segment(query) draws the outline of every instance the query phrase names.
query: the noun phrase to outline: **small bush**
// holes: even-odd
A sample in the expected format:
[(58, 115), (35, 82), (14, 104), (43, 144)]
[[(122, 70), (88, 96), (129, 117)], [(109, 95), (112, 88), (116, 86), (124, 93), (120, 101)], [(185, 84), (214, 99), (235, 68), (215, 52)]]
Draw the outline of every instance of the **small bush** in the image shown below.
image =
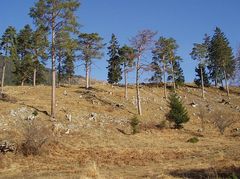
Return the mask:
[(131, 118), (130, 124), (132, 128), (132, 134), (135, 134), (139, 132), (139, 124), (140, 122), (138, 118), (137, 117), (136, 115), (135, 117)]
[(177, 128), (178, 129), (183, 127), (182, 124), (188, 122), (189, 120), (189, 118), (188, 113), (186, 109), (183, 105), (183, 103), (180, 99), (176, 93), (172, 93), (169, 97), (169, 103), (170, 111), (167, 115), (167, 117), (170, 121), (175, 123), (175, 128)]
[(200, 140), (196, 137), (193, 137), (189, 139), (188, 138), (187, 142), (192, 143), (196, 143)]
[(23, 142), (20, 145), (19, 152), (23, 154), (24, 156), (35, 155), (40, 155), (42, 151), (43, 147), (44, 144), (46, 143), (50, 136), (50, 130), (46, 127), (42, 126), (41, 124), (39, 125), (35, 122), (28, 124), (25, 130)]
[(219, 131), (222, 135), (224, 134), (225, 130), (233, 124), (235, 123), (235, 119), (236, 120), (240, 117), (233, 115), (229, 115), (225, 113), (226, 112), (220, 109), (217, 109), (212, 115), (211, 117), (213, 121), (214, 124)]

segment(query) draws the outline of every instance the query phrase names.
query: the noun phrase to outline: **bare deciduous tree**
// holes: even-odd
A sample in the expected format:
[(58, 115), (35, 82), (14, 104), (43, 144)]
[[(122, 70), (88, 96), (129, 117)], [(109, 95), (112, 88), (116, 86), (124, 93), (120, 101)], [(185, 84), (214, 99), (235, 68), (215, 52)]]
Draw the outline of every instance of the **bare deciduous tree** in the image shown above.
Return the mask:
[(139, 31), (139, 33), (134, 37), (130, 40), (131, 44), (135, 51), (136, 57), (136, 88), (137, 104), (138, 114), (141, 115), (142, 115), (141, 101), (139, 86), (139, 82), (141, 66), (141, 59), (143, 54), (148, 50), (149, 50), (152, 44), (153, 40), (153, 38), (156, 34), (157, 33), (150, 30), (141, 30), (143, 31)]

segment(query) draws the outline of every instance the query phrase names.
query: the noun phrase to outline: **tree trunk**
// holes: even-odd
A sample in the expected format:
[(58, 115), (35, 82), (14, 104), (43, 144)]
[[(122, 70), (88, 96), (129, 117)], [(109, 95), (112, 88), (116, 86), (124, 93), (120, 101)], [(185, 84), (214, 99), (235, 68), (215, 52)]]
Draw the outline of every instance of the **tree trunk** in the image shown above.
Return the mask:
[(165, 56), (163, 56), (163, 71), (164, 85), (164, 96), (166, 100), (167, 98), (167, 91), (166, 78), (166, 68), (164, 60), (165, 62)]
[(36, 76), (37, 70), (38, 69), (34, 68), (33, 75), (33, 85), (35, 88), (36, 84)]
[(4, 63), (2, 69), (2, 73), (1, 86), (1, 93), (2, 95), (4, 91), (4, 87), (5, 73), (6, 65), (4, 61)]
[(68, 84), (70, 87), (71, 83), (71, 77), (68, 77)]
[(175, 93), (176, 91), (175, 77), (174, 70), (173, 61), (171, 67), (172, 65), (172, 80), (174, 91)]
[(21, 86), (24, 86), (25, 79), (24, 78), (21, 82)]
[(201, 66), (200, 69), (201, 75), (201, 79), (202, 93), (202, 98), (205, 99), (204, 90), (204, 85), (203, 74), (203, 70)]
[(89, 64), (86, 62), (85, 66), (86, 70), (86, 89), (90, 88), (89, 87)]
[(225, 84), (227, 92), (227, 96), (229, 97), (229, 93), (230, 95), (229, 90), (228, 81), (225, 69), (224, 72)]
[(125, 99), (128, 99), (128, 87), (127, 84), (128, 86), (127, 81), (127, 76), (128, 74), (127, 73), (126, 64), (124, 64), (124, 74), (125, 88)]
[(55, 25), (55, 21), (53, 19), (52, 26), (52, 55), (51, 53), (52, 57), (52, 92), (51, 109), (51, 117), (54, 118), (55, 118), (56, 114), (56, 71), (55, 54), (55, 27), (54, 29)]
[(88, 83), (90, 88), (91, 86), (91, 62), (89, 65), (88, 77), (88, 81), (90, 81)]
[(142, 115), (141, 102), (140, 92), (139, 85), (139, 77), (140, 63), (139, 65), (140, 61), (140, 55), (137, 60), (136, 67), (136, 88), (137, 100), (137, 104), (138, 114), (141, 115)]

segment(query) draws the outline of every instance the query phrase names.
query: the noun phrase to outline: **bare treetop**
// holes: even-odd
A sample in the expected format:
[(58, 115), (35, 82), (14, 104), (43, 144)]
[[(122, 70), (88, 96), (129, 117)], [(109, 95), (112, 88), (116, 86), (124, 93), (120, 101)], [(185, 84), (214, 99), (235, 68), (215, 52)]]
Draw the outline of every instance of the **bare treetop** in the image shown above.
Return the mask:
[(154, 32), (148, 29), (144, 29), (146, 30), (139, 31), (137, 35), (136, 36), (131, 38), (130, 41), (131, 44), (136, 51), (137, 49), (137, 53), (139, 54), (142, 54), (145, 50), (149, 50), (153, 42), (153, 38), (157, 33), (158, 32)]

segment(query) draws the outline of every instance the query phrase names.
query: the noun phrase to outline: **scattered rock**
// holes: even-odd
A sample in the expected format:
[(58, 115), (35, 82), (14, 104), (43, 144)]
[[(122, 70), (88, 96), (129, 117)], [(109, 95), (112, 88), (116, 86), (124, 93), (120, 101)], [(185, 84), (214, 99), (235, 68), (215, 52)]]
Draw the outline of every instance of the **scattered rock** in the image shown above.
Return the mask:
[(31, 121), (33, 121), (35, 119), (35, 115), (33, 114), (29, 115), (26, 119), (26, 120)]
[(16, 149), (16, 145), (14, 143), (7, 141), (3, 141), (1, 142), (0, 143), (0, 153), (3, 153), (4, 154), (8, 152), (14, 152)]
[(68, 114), (65, 116), (68, 121), (71, 122), (72, 120), (72, 115), (70, 114)]
[(224, 99), (221, 100), (223, 101), (218, 102), (226, 105), (230, 105), (230, 102)]
[(191, 106), (195, 108), (195, 106), (196, 108), (198, 104), (197, 104), (193, 101), (194, 102), (190, 103)]
[(90, 114), (89, 120), (96, 120), (97, 116), (97, 113), (94, 113), (94, 112)]
[(66, 96), (67, 96), (67, 91), (65, 89), (63, 94)]

